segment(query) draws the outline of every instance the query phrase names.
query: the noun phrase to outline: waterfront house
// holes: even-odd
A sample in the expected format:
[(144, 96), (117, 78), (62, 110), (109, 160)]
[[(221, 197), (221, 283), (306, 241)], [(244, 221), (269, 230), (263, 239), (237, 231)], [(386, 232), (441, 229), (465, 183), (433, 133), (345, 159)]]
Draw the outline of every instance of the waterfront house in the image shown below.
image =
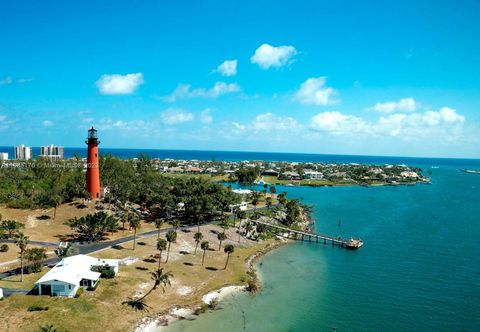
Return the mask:
[(35, 288), (38, 292), (38, 295), (46, 295), (55, 296), (74, 297), (79, 288), (95, 288), (101, 276), (99, 270), (104, 269), (112, 271), (115, 276), (118, 272), (118, 260), (110, 259), (100, 259), (85, 255), (76, 255), (63, 259), (35, 283)]
[(268, 170), (264, 170), (261, 174), (263, 176), (273, 176), (277, 177), (279, 174), (279, 172), (273, 169), (266, 169)]
[(281, 175), (282, 178), (292, 180), (300, 180), (301, 178), (301, 177), (297, 172), (293, 172), (287, 171), (288, 172), (283, 172)]
[(304, 173), (304, 178), (307, 179), (322, 179), (323, 177), (323, 173), (321, 172), (310, 170), (305, 170)]

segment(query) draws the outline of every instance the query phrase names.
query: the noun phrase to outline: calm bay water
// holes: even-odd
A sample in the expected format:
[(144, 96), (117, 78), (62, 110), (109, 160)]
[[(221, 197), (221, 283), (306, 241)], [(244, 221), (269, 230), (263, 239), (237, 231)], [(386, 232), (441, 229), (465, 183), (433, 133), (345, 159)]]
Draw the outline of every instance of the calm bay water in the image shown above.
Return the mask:
[[(244, 293), (225, 300), (222, 310), (200, 316), (194, 321), (180, 321), (172, 324), (168, 331), (329, 331), (335, 327), (338, 331), (473, 331), (480, 328), (480, 175), (459, 172), (460, 164), (455, 167), (448, 166), (432, 169), (433, 185), (390, 187), (357, 187), (313, 188), (283, 187), (278, 189), (287, 191), (289, 197), (301, 198), (315, 207), (316, 229), (321, 232), (345, 236), (360, 236), (365, 242), (364, 247), (355, 252), (321, 244), (297, 243), (286, 246), (270, 254), (261, 261), (259, 269), (263, 285), (263, 291), (254, 297)], [(340, 230), (337, 223), (340, 217), (342, 221)]]

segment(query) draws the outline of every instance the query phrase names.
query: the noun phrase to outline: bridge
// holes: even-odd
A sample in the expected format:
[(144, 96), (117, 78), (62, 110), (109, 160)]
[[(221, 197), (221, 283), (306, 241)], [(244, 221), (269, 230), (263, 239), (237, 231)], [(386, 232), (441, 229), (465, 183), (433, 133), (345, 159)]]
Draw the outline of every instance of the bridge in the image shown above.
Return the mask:
[[(274, 231), (274, 233), (278, 235), (283, 236), (282, 234), (278, 234), (278, 231), (280, 231), (287, 234), (287, 238), (293, 238), (297, 240), (320, 243), (329, 244), (333, 246), (337, 245), (343, 248), (348, 248), (355, 249), (361, 246), (364, 243), (360, 240), (354, 240), (354, 246), (349, 242), (353, 240), (347, 240), (340, 237), (333, 237), (328, 235), (310, 232), (291, 229), (286, 227), (265, 222), (257, 220), (249, 219), (252, 223), (263, 225)], [(295, 237), (292, 237), (291, 234), (295, 235)]]

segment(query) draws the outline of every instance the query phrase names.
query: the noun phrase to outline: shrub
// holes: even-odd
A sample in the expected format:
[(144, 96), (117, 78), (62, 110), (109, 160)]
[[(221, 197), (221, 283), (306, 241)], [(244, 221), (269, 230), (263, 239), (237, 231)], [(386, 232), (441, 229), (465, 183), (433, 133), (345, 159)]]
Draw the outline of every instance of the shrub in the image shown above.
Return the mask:
[(247, 285), (246, 290), (252, 293), (258, 292), (260, 290), (260, 286), (258, 278), (256, 272), (252, 270), (252, 271), (247, 272), (248, 276)]
[(48, 311), (49, 309), (49, 307), (47, 306), (32, 305), (30, 305), (32, 306), (29, 306), (27, 310), (30, 312), (39, 311)]
[(199, 315), (206, 312), (208, 310), (209, 306), (206, 304), (202, 304), (201, 306), (195, 309), (194, 314), (198, 316)]
[(6, 244), (2, 244), (0, 247), (0, 252), (8, 252), (9, 248), (10, 247)]
[(78, 298), (83, 294), (84, 290), (83, 288), (79, 288), (76, 293), (75, 296), (75, 298)]
[(98, 272), (101, 273), (101, 278), (110, 279), (114, 278), (115, 274), (116, 273), (112, 270), (110, 268), (108, 265), (103, 266), (99, 265), (101, 266), (96, 266), (92, 267), (92, 271)]
[(219, 302), (218, 298), (212, 298), (209, 303), (208, 306), (208, 308), (213, 310), (216, 309), (219, 303)]

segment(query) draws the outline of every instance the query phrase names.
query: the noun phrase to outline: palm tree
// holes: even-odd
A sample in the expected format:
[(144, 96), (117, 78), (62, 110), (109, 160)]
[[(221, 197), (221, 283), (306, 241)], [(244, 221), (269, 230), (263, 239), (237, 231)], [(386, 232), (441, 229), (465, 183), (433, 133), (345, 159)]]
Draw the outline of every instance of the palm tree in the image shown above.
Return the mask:
[(251, 203), (254, 207), (255, 212), (257, 207), (257, 206), (259, 202), (259, 197), (256, 195), (254, 195), (251, 201)]
[(158, 231), (157, 235), (157, 239), (161, 238), (160, 237), (160, 230), (163, 224), (163, 219), (158, 218), (156, 219), (155, 220), (155, 227), (156, 227)]
[(163, 272), (163, 268), (157, 269), (157, 271), (151, 272), (151, 278), (154, 282), (153, 286), (147, 293), (142, 296), (138, 298), (130, 298), (122, 302), (122, 303), (130, 306), (136, 310), (146, 310), (150, 307), (145, 304), (145, 298), (153, 291), (159, 286), (161, 286), (164, 294), (166, 286), (171, 286), (171, 282), (170, 279), (173, 278), (173, 274), (169, 271), (170, 272)]
[(226, 236), (225, 232), (221, 232), (223, 233), (219, 233), (217, 234), (217, 238), (219, 241), (219, 249), (218, 249), (220, 252), (221, 246), (223, 241), (227, 239), (227, 234)]
[(271, 197), (267, 197), (265, 201), (266, 203), (267, 208), (270, 209), (271, 209), (272, 205), (273, 205), (273, 201)]
[(224, 269), (228, 268), (227, 267), (230, 255), (234, 252), (234, 246), (232, 244), (228, 244), (224, 246), (224, 251), (227, 255), (227, 258), (226, 263)]
[(202, 266), (204, 265), (204, 261), (206, 250), (210, 249), (209, 248), (209, 242), (207, 241), (203, 241), (201, 244), (201, 248), (203, 251), (202, 262)]
[(252, 231), (253, 230), (253, 226), (251, 222), (249, 221), (248, 220), (245, 226), (244, 225), (245, 233), (245, 237), (248, 237), (248, 233)]
[(16, 235), (15, 240), (15, 244), (19, 249), (20, 253), (21, 267), (21, 282), (23, 282), (24, 268), (24, 255), (26, 250), (29, 243), (29, 238), (22, 233), (20, 232)]
[(197, 248), (200, 242), (203, 238), (203, 234), (200, 232), (196, 232), (194, 235), (194, 239), (196, 243), (195, 250), (194, 254), (196, 254)]
[(159, 268), (160, 270), (161, 260), (162, 253), (167, 247), (167, 240), (163, 239), (158, 239), (157, 242), (157, 249), (159, 252), (160, 257), (159, 258)]
[(176, 230), (180, 227), (180, 221), (178, 219), (174, 219), (171, 223), (175, 231)]
[(238, 217), (240, 220), (240, 221), (238, 225), (238, 242), (240, 243), (241, 236), (242, 220), (246, 218), (246, 212), (241, 210), (238, 213)]
[(233, 209), (234, 218), (233, 227), (237, 226), (236, 225), (236, 220), (238, 216), (238, 215), (240, 212), (241, 211), (239, 207), (238, 206)]
[(122, 224), (122, 232), (126, 231), (125, 230), (125, 224), (129, 222), (133, 215), (130, 211), (125, 211), (127, 212), (123, 212), (121, 220)]
[(131, 229), (132, 227), (134, 231), (133, 246), (133, 250), (135, 250), (136, 244), (136, 237), (137, 229), (139, 229), (141, 227), (140, 220), (137, 215), (132, 215), (132, 216), (129, 221), (129, 226)]
[(176, 231), (172, 230), (171, 230), (167, 232), (166, 237), (166, 238), (168, 242), (168, 246), (166, 262), (164, 263), (167, 263), (169, 258), (169, 254), (171, 245), (171, 243), (176, 241), (177, 235)]
[(51, 199), (54, 206), (54, 214), (53, 218), (55, 221), (56, 217), (57, 209), (58, 207), (62, 202), (63, 197), (55, 190), (52, 195)]
[(285, 206), (287, 200), (286, 196), (287, 194), (286, 192), (282, 192), (282, 193), (277, 195), (278, 202), (284, 206)]

